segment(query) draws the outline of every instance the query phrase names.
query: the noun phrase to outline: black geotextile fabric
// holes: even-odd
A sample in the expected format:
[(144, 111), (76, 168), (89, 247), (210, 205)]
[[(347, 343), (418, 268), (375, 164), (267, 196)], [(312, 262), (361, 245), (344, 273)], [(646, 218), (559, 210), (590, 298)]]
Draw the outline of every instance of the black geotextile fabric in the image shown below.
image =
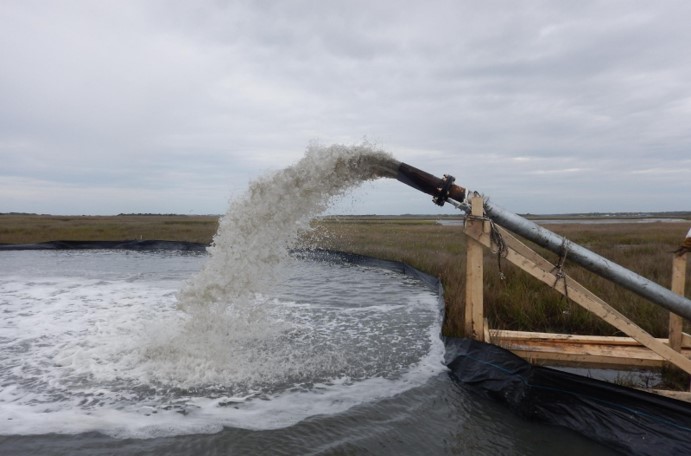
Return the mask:
[(483, 395), (504, 403), (519, 415), (526, 418), (569, 428), (624, 454), (631, 455), (691, 455), (691, 406), (687, 403), (661, 396), (549, 368), (532, 365), (507, 350), (493, 345), (467, 339), (450, 338), (446, 340), (447, 361), (452, 377), (462, 384)]
[[(691, 404), (605, 382), (544, 367), (534, 366), (507, 350), (493, 345), (467, 339), (444, 337), (447, 364), (452, 378), (465, 388), (507, 405), (513, 412), (525, 418), (568, 428), (626, 455), (645, 456), (691, 455)], [(438, 279), (401, 262), (384, 260), (348, 253), (323, 250), (297, 250), (292, 252), (296, 256), (315, 260), (350, 263), (393, 270), (418, 278), (438, 294), (440, 314), (444, 311), (443, 287)], [(55, 241), (47, 243), (16, 245), (0, 245), (0, 250), (61, 249), (109, 249), (205, 251), (205, 244), (168, 241), (124, 241), (102, 242)]]

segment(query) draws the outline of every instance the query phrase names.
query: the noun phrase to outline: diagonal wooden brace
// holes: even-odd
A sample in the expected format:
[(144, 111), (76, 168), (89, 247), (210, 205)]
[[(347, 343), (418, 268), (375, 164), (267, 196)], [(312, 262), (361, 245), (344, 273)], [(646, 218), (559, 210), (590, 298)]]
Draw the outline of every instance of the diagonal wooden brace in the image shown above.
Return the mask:
[[(555, 265), (521, 242), (505, 229), (497, 227), (506, 245), (505, 259), (536, 278), (551, 286), (579, 305), (634, 339), (667, 361), (691, 375), (691, 360), (662, 342), (656, 339), (607, 303), (570, 277), (566, 280), (559, 280), (555, 272)], [(490, 249), (497, 248), (492, 242), (490, 234), (483, 230), (466, 230), (466, 234), (479, 243)]]

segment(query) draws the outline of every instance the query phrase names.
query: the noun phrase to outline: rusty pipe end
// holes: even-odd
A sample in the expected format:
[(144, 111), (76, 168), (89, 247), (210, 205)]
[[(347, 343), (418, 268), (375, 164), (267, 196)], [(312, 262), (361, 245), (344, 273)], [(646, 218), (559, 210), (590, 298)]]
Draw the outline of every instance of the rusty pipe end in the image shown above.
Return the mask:
[(459, 202), (465, 201), (466, 189), (455, 184), (453, 176), (446, 175), (442, 178), (437, 177), (405, 163), (401, 162), (398, 167), (397, 180), (432, 196), (435, 204), (442, 206), (449, 198)]

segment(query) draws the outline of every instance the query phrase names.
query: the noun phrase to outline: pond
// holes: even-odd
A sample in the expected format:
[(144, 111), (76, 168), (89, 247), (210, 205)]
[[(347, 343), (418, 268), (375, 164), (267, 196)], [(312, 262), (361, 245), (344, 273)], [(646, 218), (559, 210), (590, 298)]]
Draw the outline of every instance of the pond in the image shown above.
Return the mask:
[(202, 266), (207, 256), (200, 253), (89, 250), (81, 251), (0, 251), (0, 453), (7, 454), (456, 454), (460, 455), (613, 454), (607, 449), (564, 429), (528, 422), (513, 416), (504, 407), (472, 394), (452, 381), (443, 362), (444, 348), (440, 338), (440, 312), (437, 293), (417, 279), (389, 270), (337, 262), (295, 258), (286, 265), (279, 281), (269, 294), (254, 296), (252, 305), (237, 313), (232, 305), (203, 319), (178, 309), (176, 293)]

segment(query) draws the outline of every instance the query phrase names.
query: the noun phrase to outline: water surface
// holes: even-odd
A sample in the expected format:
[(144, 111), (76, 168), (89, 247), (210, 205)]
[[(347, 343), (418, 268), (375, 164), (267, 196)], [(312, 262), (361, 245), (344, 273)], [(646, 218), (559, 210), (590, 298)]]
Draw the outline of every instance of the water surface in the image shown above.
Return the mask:
[[(206, 255), (107, 251), (25, 251), (0, 253), (0, 454), (456, 454), (608, 454), (605, 449), (566, 430), (522, 421), (500, 406), (468, 393), (451, 381), (442, 363), (443, 347), (439, 338), (440, 322), (436, 293), (417, 280), (391, 271), (360, 266), (301, 260), (292, 261), (271, 293), (254, 296), (256, 313), (234, 315), (232, 305), (212, 323), (202, 328), (177, 306), (177, 289), (204, 264)], [(271, 331), (257, 327), (254, 317)]]

